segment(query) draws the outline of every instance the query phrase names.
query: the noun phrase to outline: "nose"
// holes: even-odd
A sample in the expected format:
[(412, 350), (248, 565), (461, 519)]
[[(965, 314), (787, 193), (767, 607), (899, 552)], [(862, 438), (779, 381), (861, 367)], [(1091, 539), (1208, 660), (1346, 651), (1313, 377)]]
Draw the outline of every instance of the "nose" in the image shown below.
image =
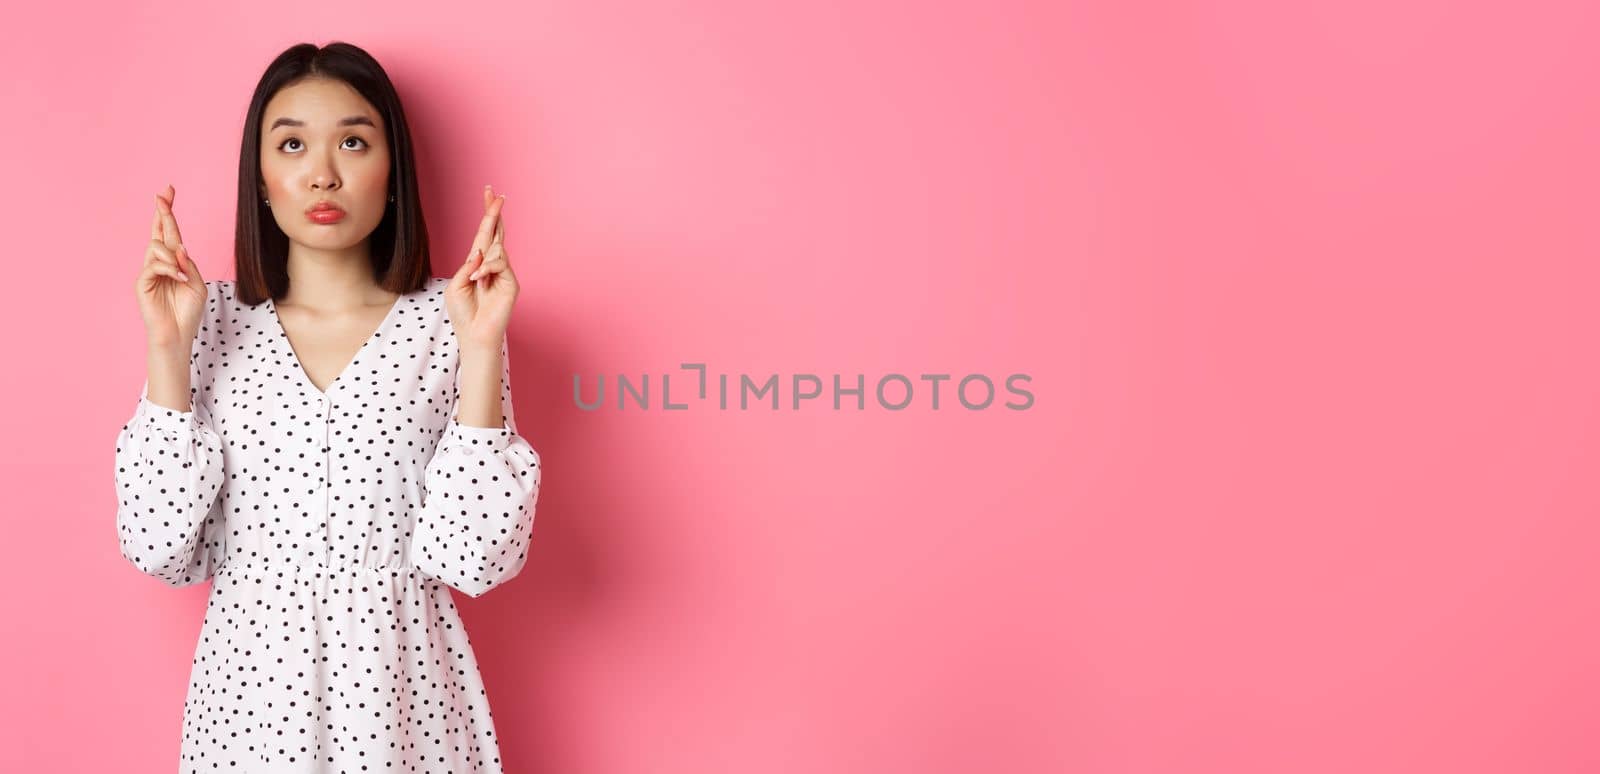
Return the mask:
[(319, 156), (314, 156), (311, 162), (313, 166), (309, 171), (309, 178), (313, 191), (319, 192), (325, 192), (337, 189), (341, 184), (337, 171), (335, 159)]

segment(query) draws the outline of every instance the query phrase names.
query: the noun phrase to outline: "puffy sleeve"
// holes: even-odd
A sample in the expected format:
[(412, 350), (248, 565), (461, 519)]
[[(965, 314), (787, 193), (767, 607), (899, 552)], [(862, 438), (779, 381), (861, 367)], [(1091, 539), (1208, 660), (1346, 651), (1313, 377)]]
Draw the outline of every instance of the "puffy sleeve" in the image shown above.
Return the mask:
[(145, 383), (131, 419), (119, 429), (115, 450), (115, 479), (118, 497), (117, 526), (122, 555), (141, 571), (177, 588), (208, 580), (224, 556), (223, 523), (219, 494), (224, 478), (223, 447), (201, 396), (202, 358), (209, 351), (204, 336), (197, 336), (191, 359), (191, 410), (179, 412), (151, 402), (148, 397), (149, 383)]
[(519, 573), (525, 564), (541, 478), (540, 456), (517, 431), (512, 402), (508, 350), (504, 338), (501, 344), (501, 397), (504, 422), (500, 428), (463, 425), (458, 422), (460, 375), (458, 366), (451, 419), (424, 472), (424, 500), (417, 517), (411, 544), (412, 564), (416, 569), (476, 599)]

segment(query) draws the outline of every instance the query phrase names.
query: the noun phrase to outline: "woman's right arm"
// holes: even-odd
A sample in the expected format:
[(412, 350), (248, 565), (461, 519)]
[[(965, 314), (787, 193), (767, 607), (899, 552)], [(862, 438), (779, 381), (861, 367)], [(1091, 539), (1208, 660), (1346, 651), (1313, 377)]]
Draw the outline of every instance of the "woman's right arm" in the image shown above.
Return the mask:
[(174, 586), (187, 586), (210, 578), (223, 555), (220, 491), (224, 476), (223, 446), (197, 396), (186, 411), (179, 411), (152, 400), (155, 378), (148, 380), (131, 419), (120, 429), (116, 442), (117, 525), (122, 555), (141, 571)]
[(140, 570), (173, 586), (187, 586), (210, 578), (225, 553), (219, 497), (224, 476), (223, 445), (200, 398), (201, 361), (211, 353), (199, 331), (208, 303), (215, 304), (216, 287), (205, 283), (181, 243), (170, 204), (175, 192), (165, 195), (157, 197), (157, 211), (144, 267), (135, 285), (147, 333), (147, 379), (132, 418), (120, 429), (116, 443), (117, 526), (122, 555)]

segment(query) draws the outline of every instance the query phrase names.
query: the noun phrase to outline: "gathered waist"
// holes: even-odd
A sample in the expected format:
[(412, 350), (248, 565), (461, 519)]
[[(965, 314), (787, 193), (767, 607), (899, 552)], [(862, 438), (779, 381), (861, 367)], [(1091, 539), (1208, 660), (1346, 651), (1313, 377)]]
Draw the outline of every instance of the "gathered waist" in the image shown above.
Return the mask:
[(216, 575), (237, 575), (302, 580), (378, 577), (412, 581), (423, 584), (439, 584), (438, 580), (409, 565), (390, 564), (370, 565), (352, 563), (348, 564), (331, 565), (302, 560), (272, 559), (231, 559), (221, 563), (216, 570)]

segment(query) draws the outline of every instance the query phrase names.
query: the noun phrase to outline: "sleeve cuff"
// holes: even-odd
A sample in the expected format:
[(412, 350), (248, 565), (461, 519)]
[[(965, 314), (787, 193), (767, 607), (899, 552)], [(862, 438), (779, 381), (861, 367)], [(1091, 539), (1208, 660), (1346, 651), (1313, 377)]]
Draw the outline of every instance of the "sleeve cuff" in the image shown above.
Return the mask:
[(474, 450), (483, 450), (494, 453), (502, 452), (511, 444), (512, 431), (503, 425), (499, 427), (481, 427), (464, 425), (452, 417), (447, 427), (441, 445), (460, 449), (469, 454)]
[(139, 408), (151, 428), (166, 437), (168, 441), (175, 441), (178, 433), (193, 430), (194, 411), (179, 412), (152, 402), (146, 397), (141, 397)]

